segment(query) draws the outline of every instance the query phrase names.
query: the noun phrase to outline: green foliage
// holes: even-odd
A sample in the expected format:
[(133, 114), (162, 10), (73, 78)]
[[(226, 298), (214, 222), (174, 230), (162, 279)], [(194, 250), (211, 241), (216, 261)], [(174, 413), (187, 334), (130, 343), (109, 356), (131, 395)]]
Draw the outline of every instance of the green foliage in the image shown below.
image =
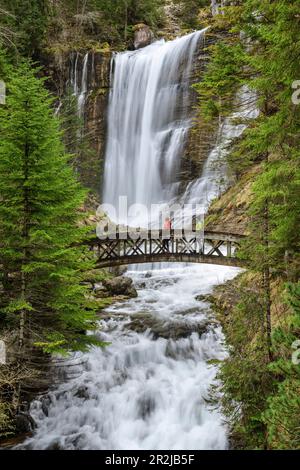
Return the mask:
[(19, 398), (20, 385), (27, 381), (34, 379), (38, 376), (38, 373), (27, 367), (23, 361), (17, 363), (15, 362), (4, 365), (0, 365), (0, 440), (14, 435), (16, 430), (16, 425), (14, 416), (18, 410), (19, 403), (18, 396)]
[(15, 56), (17, 50), (21, 55), (41, 60), (43, 51), (47, 45), (58, 42), (72, 44), (80, 44), (90, 40), (101, 42), (108, 42), (119, 47), (133, 40), (133, 25), (137, 23), (146, 23), (154, 29), (164, 24), (164, 1), (158, 0), (58, 0), (54, 2), (47, 0), (0, 0), (0, 38)]
[(6, 83), (7, 79), (7, 78), (10, 72), (10, 65), (7, 57), (3, 50), (0, 49), (0, 79), (5, 81)]
[[(69, 88), (62, 99), (59, 115), (60, 116), (61, 128), (63, 132), (63, 143), (64, 141), (66, 151), (72, 156), (72, 164), (77, 173), (83, 185), (88, 188), (97, 189), (97, 175), (100, 181), (99, 174), (99, 158), (96, 151), (91, 142), (91, 134), (85, 130), (84, 119), (78, 115), (78, 98), (74, 95), (73, 90)], [(94, 182), (96, 179), (96, 185)]]
[(262, 448), (264, 444), (265, 427), (260, 415), (265, 408), (265, 403), (269, 394), (273, 389), (273, 378), (271, 373), (268, 369), (268, 355), (266, 334), (263, 323), (263, 316), (264, 304), (263, 293), (259, 285), (254, 284), (251, 290), (242, 285), (238, 285), (239, 301), (231, 312), (229, 321), (225, 323), (224, 328), (227, 340), (230, 345), (230, 356), (221, 366), (219, 377), (221, 381), (222, 403), (223, 410), (228, 418), (231, 429), (231, 438), (235, 448), (244, 449)]
[[(300, 282), (296, 284), (291, 284), (288, 286), (289, 292), (288, 302), (293, 310), (293, 314), (290, 319), (288, 329), (278, 328), (274, 331), (273, 336), (274, 350), (278, 352), (276, 359), (269, 367), (272, 373), (277, 375), (281, 379), (274, 393), (268, 397), (266, 409), (262, 416), (262, 418), (268, 430), (268, 434), (267, 438), (269, 447), (273, 449), (300, 449), (300, 364), (299, 359), (300, 313)], [(294, 350), (296, 354), (293, 362), (291, 359)], [(291, 348), (295, 343), (295, 349)]]
[[(242, 303), (232, 311), (232, 319), (227, 331), (228, 341), (233, 347), (231, 357), (221, 366), (221, 375), (224, 385), (224, 410), (229, 417), (238, 448), (299, 448), (299, 367), (291, 362), (291, 344), (299, 335), (299, 285), (292, 287), (292, 304), (295, 314), (281, 319), (271, 333), (270, 314), (272, 310), (272, 283), (296, 282), (300, 274), (299, 251), (300, 216), (300, 168), (299, 157), (300, 135), (300, 107), (292, 102), (292, 83), (300, 78), (299, 0), (294, 0), (246, 0), (238, 6), (225, 7), (225, 14), (215, 19), (214, 29), (219, 31), (220, 25), (226, 25), (227, 33), (224, 39), (211, 47), (211, 61), (203, 81), (196, 86), (199, 96), (200, 114), (209, 120), (218, 116), (222, 119), (239, 109), (235, 96), (242, 85), (252, 89), (261, 114), (251, 121), (242, 118), (239, 123), (248, 125), (247, 130), (233, 144), (227, 162), (236, 175), (240, 175), (252, 165), (260, 164), (260, 171), (255, 174), (251, 201), (248, 214), (249, 218), (248, 235), (239, 253), (249, 260), (249, 268), (264, 280), (264, 285), (257, 290), (259, 304), (249, 291), (244, 294)], [(268, 357), (266, 324), (269, 329), (273, 357)]]
[(181, 8), (180, 15), (181, 20), (184, 27), (189, 28), (193, 28), (195, 29), (199, 27), (199, 23), (198, 14), (200, 9), (210, 5), (210, 0), (174, 0), (174, 4), (178, 4)]
[(145, 23), (155, 29), (163, 24), (164, 18), (163, 8), (164, 0), (84, 0), (77, 1), (71, 0), (65, 1), (59, 0), (55, 5), (51, 5), (51, 19), (49, 29), (55, 39), (60, 32), (72, 29), (76, 37), (81, 34), (85, 38), (94, 38), (99, 41), (120, 46), (132, 40), (133, 34), (133, 30), (132, 26), (138, 23)]
[[(221, 405), (231, 427), (231, 437), (234, 447), (238, 449), (300, 449), (299, 423), (300, 417), (300, 365), (292, 362), (293, 344), (295, 340), (299, 339), (300, 327), (300, 284), (289, 284), (287, 302), (293, 308), (294, 314), (290, 317), (287, 325), (274, 328), (272, 336), (273, 341), (274, 359), (270, 364), (267, 349), (266, 334), (263, 321), (264, 303), (264, 292), (260, 285), (253, 281), (249, 289), (249, 278), (242, 276), (235, 287), (239, 295), (239, 301), (231, 312), (230, 319), (225, 322), (224, 328), (230, 348), (230, 356), (221, 366), (219, 376), (221, 387), (217, 390), (222, 392)], [(299, 358), (298, 351), (295, 359)]]
[[(244, 134), (234, 144), (228, 160), (232, 170), (238, 175), (254, 163), (263, 162), (253, 188), (254, 197), (249, 212), (251, 223), (249, 228), (250, 234), (244, 246), (244, 253), (251, 261), (252, 268), (261, 272), (268, 266), (274, 274), (280, 274), (289, 279), (296, 279), (299, 274), (299, 214), (300, 174), (299, 155), (300, 133), (300, 107), (292, 103), (292, 84), (300, 74), (300, 66), (298, 58), (300, 47), (298, 5), (298, 1), (262, 1), (248, 0), (236, 8), (236, 15), (231, 15), (235, 7), (225, 8), (225, 17), (229, 25), (230, 32), (225, 39), (213, 46), (211, 51), (212, 57), (206, 74), (202, 82), (195, 86), (199, 94), (201, 114), (210, 119), (217, 115), (223, 118), (238, 110), (239, 101), (233, 98), (241, 86), (246, 86), (254, 91), (261, 114), (252, 121), (241, 119), (241, 123), (249, 125)], [(235, 20), (230, 23), (231, 16)]]
[(128, 24), (132, 24), (144, 22), (151, 26), (157, 26), (161, 21), (162, 12), (161, 7), (164, 2), (160, 0), (91, 0), (87, 3), (89, 8), (93, 8), (102, 12), (103, 12), (106, 18), (110, 18), (118, 27), (122, 28), (123, 25)]
[[(261, 255), (266, 256), (266, 253), (258, 253), (264, 251), (263, 245), (257, 237), (259, 230), (256, 222), (260, 219), (259, 215), (267, 202), (269, 209), (269, 234), (267, 260), (269, 265), (273, 270), (273, 274), (279, 274), (290, 279), (297, 278), (299, 271), (299, 245), (300, 209), (300, 189), (299, 150), (289, 149), (287, 154), (282, 152), (280, 156), (275, 156), (263, 165), (263, 171), (257, 178), (253, 187), (254, 199), (251, 209), (253, 230), (256, 226), (257, 257)], [(256, 266), (260, 266), (259, 260), (255, 257)]]
[(5, 438), (13, 434), (14, 429), (12, 421), (10, 415), (10, 411), (8, 406), (7, 403), (3, 402), (0, 401), (0, 438)]
[(14, 46), (14, 32), (10, 26), (10, 23), (14, 20), (14, 16), (6, 9), (3, 8), (3, 4), (0, 0), (0, 46)]
[(80, 145), (81, 137), (81, 133), (83, 125), (82, 121), (78, 115), (78, 97), (75, 96), (72, 88), (70, 86), (66, 91), (66, 92), (62, 99), (61, 104), (59, 116), (60, 116), (61, 126), (63, 133), (63, 139), (67, 153), (74, 155), (78, 152), (78, 148)]
[(84, 283), (87, 271), (95, 265), (88, 249), (82, 248), (79, 243), (86, 237), (87, 228), (81, 228), (79, 224), (81, 218), (79, 208), (83, 203), (86, 193), (77, 181), (69, 164), (70, 157), (64, 153), (64, 148), (60, 138), (59, 121), (52, 116), (51, 100), (41, 81), (35, 78), (36, 71), (24, 63), (10, 78), (8, 85), (7, 106), (0, 111), (1, 130), (0, 149), (0, 234), (1, 238), (0, 261), (4, 292), (1, 299), (1, 315), (16, 327), (19, 323), (21, 336), (21, 320), (25, 320), (25, 337), (30, 337), (31, 341), (43, 346), (47, 352), (69, 350), (85, 350), (92, 344), (99, 344), (93, 335), (86, 335), (84, 331), (96, 329), (95, 306)]
[(245, 62), (245, 54), (241, 44), (229, 44), (225, 41), (220, 41), (212, 48), (211, 55), (211, 61), (209, 62), (207, 70), (202, 81), (194, 85), (195, 88), (199, 95), (202, 114), (207, 120), (220, 115), (224, 117), (232, 112), (234, 105), (234, 96), (238, 87), (243, 84), (243, 78), (238, 75)]
[(10, 15), (5, 15), (3, 22), (5, 26), (15, 32), (15, 44), (19, 52), (29, 57), (37, 57), (43, 45), (48, 21), (48, 0), (0, 0), (0, 8), (2, 8), (10, 13)]

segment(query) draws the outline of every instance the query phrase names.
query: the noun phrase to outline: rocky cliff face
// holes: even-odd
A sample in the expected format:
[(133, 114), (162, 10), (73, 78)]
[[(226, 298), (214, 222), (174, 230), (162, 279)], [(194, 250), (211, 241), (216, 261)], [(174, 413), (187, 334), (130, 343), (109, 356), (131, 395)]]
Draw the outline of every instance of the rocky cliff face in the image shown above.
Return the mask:
[[(189, 181), (197, 176), (201, 174), (204, 162), (205, 162), (209, 153), (216, 143), (218, 128), (218, 122), (207, 123), (197, 115), (197, 111), (196, 107), (198, 98), (196, 91), (192, 91), (191, 96), (191, 101), (189, 104), (189, 114), (193, 122), (193, 123), (188, 135), (185, 150), (182, 161), (181, 172), (180, 177), (182, 181)], [(216, 35), (207, 31), (203, 45), (200, 49), (194, 64), (192, 77), (190, 77), (191, 84), (201, 81), (210, 59), (209, 47), (216, 42), (217, 38)]]
[(135, 27), (134, 36), (134, 48), (137, 49), (147, 46), (152, 43), (154, 39), (154, 35), (151, 29), (147, 25), (143, 24), (140, 24)]
[(107, 113), (110, 82), (110, 68), (111, 54), (107, 53), (92, 53), (90, 64), (91, 69), (90, 82), (88, 85), (88, 90), (87, 97), (84, 109), (84, 120), (85, 132), (90, 138), (91, 145), (94, 150), (92, 158), (87, 161), (83, 158), (83, 166), (81, 169), (81, 177), (84, 184), (93, 189), (99, 194), (101, 191), (101, 178), (103, 162), (105, 151), (107, 120)]
[(78, 104), (78, 114), (82, 122), (83, 127), (82, 132), (85, 137), (88, 144), (88, 151), (80, 152), (77, 161), (77, 165), (81, 180), (84, 185), (100, 194), (101, 190), (101, 172), (105, 149), (107, 114), (107, 110), (110, 82), (110, 73), (111, 53), (107, 51), (100, 52), (90, 51), (85, 52), (71, 51), (50, 54), (45, 60), (47, 64), (48, 75), (50, 76), (50, 85), (53, 91), (58, 98), (57, 106), (59, 110), (59, 104), (69, 86), (77, 98)]

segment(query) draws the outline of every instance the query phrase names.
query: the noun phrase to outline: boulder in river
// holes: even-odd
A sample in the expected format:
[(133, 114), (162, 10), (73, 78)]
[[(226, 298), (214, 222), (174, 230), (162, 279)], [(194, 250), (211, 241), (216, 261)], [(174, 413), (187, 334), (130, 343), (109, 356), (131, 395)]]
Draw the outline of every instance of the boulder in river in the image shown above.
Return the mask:
[(205, 302), (209, 301), (209, 295), (201, 294), (200, 294), (196, 296), (195, 299), (197, 301)]
[(83, 385), (79, 387), (75, 393), (75, 396), (82, 399), (86, 399), (86, 400), (90, 398), (89, 390), (87, 386)]
[(96, 299), (98, 298), (101, 299), (105, 298), (110, 297), (110, 293), (105, 287), (103, 283), (102, 282), (100, 283), (96, 283), (93, 287), (93, 294)]
[(19, 434), (31, 432), (36, 428), (36, 424), (34, 420), (31, 415), (27, 412), (19, 412), (15, 417), (15, 422), (16, 434)]
[(112, 295), (122, 295), (134, 298), (138, 295), (131, 278), (124, 276), (119, 276), (114, 278), (110, 279), (103, 280), (103, 285), (108, 292)]
[(156, 318), (150, 314), (143, 314), (132, 315), (132, 319), (127, 327), (132, 330), (138, 333), (143, 333), (147, 330), (150, 330), (154, 338), (154, 339), (161, 338), (176, 340), (190, 336), (194, 332), (198, 333), (199, 337), (207, 331), (212, 321), (207, 318), (200, 322), (178, 321), (168, 322), (161, 318)]
[(44, 414), (48, 417), (49, 413), (49, 408), (51, 404), (51, 400), (50, 396), (47, 395), (47, 396), (41, 398), (41, 408)]

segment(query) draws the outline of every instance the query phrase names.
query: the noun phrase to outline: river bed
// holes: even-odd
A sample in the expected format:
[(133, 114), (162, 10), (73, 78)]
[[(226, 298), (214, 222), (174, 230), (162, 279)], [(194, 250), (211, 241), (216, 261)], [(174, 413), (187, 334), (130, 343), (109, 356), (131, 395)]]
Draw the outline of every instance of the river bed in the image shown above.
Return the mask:
[(104, 349), (94, 348), (88, 353), (76, 358), (79, 364), (75, 376), (62, 383), (41, 400), (37, 399), (31, 404), (31, 413), (38, 426), (33, 436), (20, 447), (28, 449), (95, 449), (100, 450), (129, 449), (176, 449), (180, 450), (197, 449), (226, 449), (228, 445), (226, 430), (220, 411), (211, 407), (207, 402), (210, 387), (214, 383), (218, 365), (209, 363), (213, 359), (223, 360), (227, 354), (221, 327), (215, 321), (208, 303), (194, 299), (198, 295), (210, 293), (214, 286), (234, 277), (240, 271), (236, 268), (204, 265), (162, 265), (157, 269), (141, 271), (135, 270), (127, 272), (133, 279), (138, 291), (138, 297), (112, 306), (104, 311), (99, 332), (100, 338), (111, 343)]

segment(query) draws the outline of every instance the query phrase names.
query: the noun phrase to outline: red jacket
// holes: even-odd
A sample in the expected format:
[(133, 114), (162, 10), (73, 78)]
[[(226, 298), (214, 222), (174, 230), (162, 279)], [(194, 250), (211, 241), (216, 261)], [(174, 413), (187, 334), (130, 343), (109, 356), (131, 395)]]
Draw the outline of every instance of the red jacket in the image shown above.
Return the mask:
[(165, 230), (170, 230), (172, 227), (171, 220), (165, 220), (163, 228)]

